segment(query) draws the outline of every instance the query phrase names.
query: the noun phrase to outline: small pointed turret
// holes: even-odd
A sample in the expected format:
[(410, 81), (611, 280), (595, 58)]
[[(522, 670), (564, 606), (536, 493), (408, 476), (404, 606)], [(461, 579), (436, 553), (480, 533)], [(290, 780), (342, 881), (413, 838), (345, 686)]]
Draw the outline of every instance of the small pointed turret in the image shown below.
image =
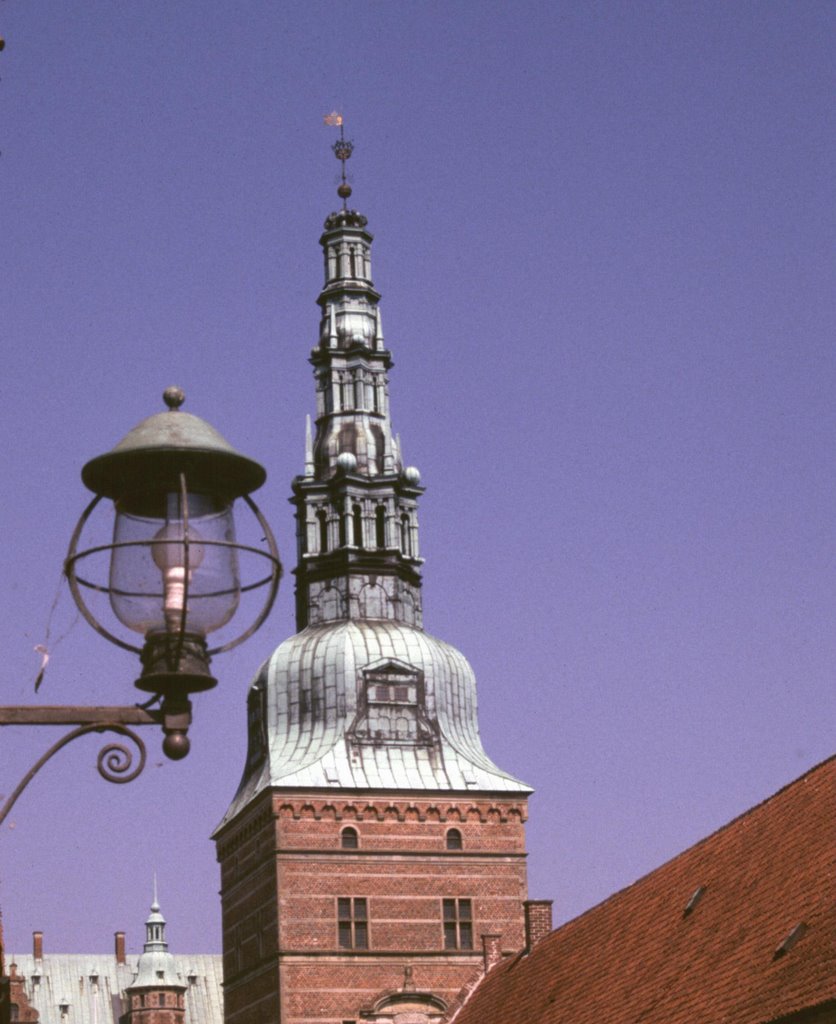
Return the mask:
[(143, 952), (139, 958), (137, 975), (131, 987), (170, 985), (180, 985), (180, 980), (175, 968), (174, 958), (169, 952), (165, 933), (166, 923), (161, 911), (157, 896), (155, 877), (154, 886), (154, 894), (149, 915), (145, 922), (146, 936)]
[(156, 875), (154, 881), (153, 899), (146, 923), (146, 937), (143, 952), (139, 957), (136, 976), (126, 991), (128, 1009), (122, 1020), (127, 1024), (182, 1024), (185, 1018), (184, 994), (186, 987), (176, 970), (174, 957), (168, 950), (165, 932), (166, 922), (161, 912), (157, 894)]

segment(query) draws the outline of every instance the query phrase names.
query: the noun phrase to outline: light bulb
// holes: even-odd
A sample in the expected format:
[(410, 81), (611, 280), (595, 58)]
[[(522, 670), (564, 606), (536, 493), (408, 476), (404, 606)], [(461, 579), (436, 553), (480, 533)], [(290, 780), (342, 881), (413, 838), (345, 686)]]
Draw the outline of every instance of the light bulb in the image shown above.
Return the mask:
[(187, 610), (185, 606), (186, 586), (191, 583), (194, 571), (199, 568), (205, 557), (205, 548), (200, 542), (203, 538), (193, 526), (188, 528), (188, 550), (185, 541), (185, 536), (182, 522), (168, 522), (155, 534), (151, 548), (153, 560), (162, 573), (164, 597), (163, 602), (166, 628), (169, 633), (179, 632), (182, 628), (184, 616)]

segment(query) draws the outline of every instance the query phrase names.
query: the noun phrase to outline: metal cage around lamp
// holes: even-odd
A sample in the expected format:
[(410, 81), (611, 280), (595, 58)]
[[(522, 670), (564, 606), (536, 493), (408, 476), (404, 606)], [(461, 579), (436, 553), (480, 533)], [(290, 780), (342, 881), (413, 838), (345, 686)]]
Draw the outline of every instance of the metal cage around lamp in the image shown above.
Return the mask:
[[(266, 479), (265, 469), (237, 451), (206, 421), (180, 410), (185, 397), (180, 388), (169, 388), (163, 393), (168, 410), (145, 419), (109, 452), (85, 464), (81, 479), (95, 495), (76, 525), (64, 564), (72, 595), (85, 619), (106, 639), (140, 655), (143, 669), (135, 684), (141, 690), (161, 696), (169, 721), (164, 749), (170, 757), (183, 757), (188, 750), (189, 695), (217, 685), (209, 669), (211, 657), (243, 642), (262, 624), (274, 602), (282, 570), (275, 539), (263, 515), (250, 496)], [(266, 598), (254, 621), (234, 639), (211, 648), (206, 637), (226, 624), (236, 613), (241, 594), (266, 587)], [(111, 499), (115, 510), (112, 543), (80, 549), (82, 535), (91, 514), (103, 499)], [(122, 639), (101, 623), (85, 601), (84, 590), (107, 594), (115, 618), (145, 639), (141, 647)], [(257, 520), (267, 549), (237, 542), (233, 506), (239, 497)], [(239, 554), (243, 552), (266, 559), (270, 571), (252, 581), (240, 580)], [(107, 551), (110, 557), (107, 581), (92, 579), (84, 572), (84, 561)]]

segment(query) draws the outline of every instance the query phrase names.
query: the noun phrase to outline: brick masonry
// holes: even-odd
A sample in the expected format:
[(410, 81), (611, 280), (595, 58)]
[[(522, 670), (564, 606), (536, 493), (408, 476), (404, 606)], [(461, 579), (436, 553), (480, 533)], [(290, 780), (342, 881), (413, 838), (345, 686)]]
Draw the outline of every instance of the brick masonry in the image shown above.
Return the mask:
[[(407, 988), (437, 1000), (431, 1020), (443, 1019), (439, 1006), (448, 1005), (485, 970), (481, 935), (498, 935), (502, 952), (520, 951), (525, 945), (524, 902), (527, 896), (524, 828), (526, 799), (467, 794), (398, 795), (365, 793), (361, 796), (273, 791), (264, 793), (218, 835), (218, 857), (221, 864), (226, 1024), (335, 1024), (368, 1018), (378, 1002)], [(348, 950), (339, 947), (337, 900), (342, 897), (365, 898), (368, 915), (368, 949)], [(472, 949), (444, 949), (443, 899), (471, 900)], [(340, 834), (347, 826), (357, 830), (357, 849), (343, 849)], [(448, 849), (447, 832), (454, 827), (461, 835), (462, 850)]]
[(552, 900), (527, 900), (524, 904), (525, 926), (526, 941), (525, 947), (528, 952), (552, 931)]
[(133, 988), (126, 994), (127, 1010), (120, 1019), (120, 1024), (185, 1024), (185, 1002), (184, 987), (162, 987), (158, 989), (149, 987), (139, 990)]
[[(9, 975), (4, 989), (0, 990), (0, 1020), (4, 1019), (29, 1024), (39, 1021), (39, 1016), (28, 1000), (24, 980), (17, 972), (17, 967), (16, 963), (11, 963), (9, 969)], [(0, 948), (2, 945), (2, 936), (0, 936)]]

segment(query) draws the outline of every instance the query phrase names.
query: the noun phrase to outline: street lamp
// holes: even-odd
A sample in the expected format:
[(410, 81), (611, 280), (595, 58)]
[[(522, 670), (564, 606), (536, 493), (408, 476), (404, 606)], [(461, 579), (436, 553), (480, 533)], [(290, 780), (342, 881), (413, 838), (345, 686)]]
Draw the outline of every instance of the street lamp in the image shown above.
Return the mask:
[[(163, 395), (168, 410), (146, 418), (109, 452), (90, 460), (82, 469), (82, 481), (95, 494), (74, 530), (64, 567), (73, 598), (85, 618), (105, 639), (140, 656), (142, 670), (134, 685), (153, 696), (143, 705), (104, 707), (0, 707), (0, 725), (76, 725), (35, 763), (0, 811), (0, 824), (41, 766), (70, 741), (85, 733), (110, 731), (131, 739), (140, 754), (135, 768), (131, 750), (116, 742), (99, 752), (98, 770), (110, 782), (128, 782), (142, 772), (146, 757), (144, 744), (131, 727), (152, 724), (163, 727), (163, 751), (174, 760), (189, 753), (190, 694), (210, 689), (218, 682), (209, 672), (210, 658), (243, 642), (263, 623), (274, 601), (282, 571), (275, 540), (264, 517), (249, 495), (267, 479), (262, 466), (238, 452), (205, 420), (180, 410), (185, 397), (181, 388), (168, 388)], [(239, 636), (211, 648), (206, 638), (233, 618), (242, 594), (264, 587), (266, 595), (256, 618)], [(111, 543), (80, 546), (93, 510), (108, 498), (113, 503), (114, 517)], [(111, 611), (120, 624), (143, 637), (142, 647), (111, 632), (91, 609), (86, 594), (107, 594)], [(257, 520), (265, 548), (237, 542), (233, 507), (239, 498)], [(251, 580), (241, 578), (241, 553), (264, 559), (268, 568)]]

